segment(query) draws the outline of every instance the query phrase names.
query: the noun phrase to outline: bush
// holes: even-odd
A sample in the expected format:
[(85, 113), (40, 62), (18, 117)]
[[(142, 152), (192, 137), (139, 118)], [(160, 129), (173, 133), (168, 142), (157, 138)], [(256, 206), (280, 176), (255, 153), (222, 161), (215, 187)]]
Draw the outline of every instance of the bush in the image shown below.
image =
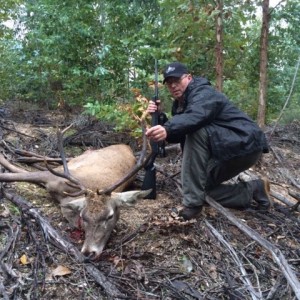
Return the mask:
[(113, 128), (117, 131), (129, 131), (133, 136), (137, 137), (141, 135), (141, 120), (146, 109), (148, 104), (148, 99), (144, 97), (140, 94), (138, 89), (133, 90), (134, 94), (132, 101), (125, 103), (115, 101), (111, 101), (99, 102), (98, 100), (88, 99), (87, 104), (84, 105), (85, 113), (93, 116), (100, 120), (106, 121), (112, 123), (115, 127)]

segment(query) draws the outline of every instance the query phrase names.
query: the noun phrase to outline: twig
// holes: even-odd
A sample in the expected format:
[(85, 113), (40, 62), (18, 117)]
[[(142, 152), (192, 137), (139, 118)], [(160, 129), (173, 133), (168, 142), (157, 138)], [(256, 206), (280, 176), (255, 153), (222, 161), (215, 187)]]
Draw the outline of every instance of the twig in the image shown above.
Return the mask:
[(35, 231), (34, 231), (31, 220), (30, 221), (26, 214), (25, 216), (23, 213), (23, 220), (25, 223), (27, 227), (28, 233), (30, 236), (35, 246), (35, 248), (36, 254), (35, 252), (36, 258), (32, 266), (32, 273), (33, 281), (31, 285), (32, 285), (33, 298), (37, 298), (37, 291), (38, 281), (42, 282), (43, 290), (45, 286), (45, 280), (46, 274), (45, 265), (46, 265), (45, 261), (45, 257), (41, 248), (40, 242)]
[(181, 194), (183, 193), (182, 190), (181, 182), (180, 179), (175, 178), (180, 172), (180, 171), (173, 174), (168, 174), (168, 173), (164, 171), (162, 167), (155, 164), (155, 166), (158, 172), (159, 172), (165, 176), (166, 178), (171, 180), (174, 181), (175, 184), (177, 188)]
[[(282, 161), (277, 153), (272, 146), (271, 148), (270, 146), (270, 149), (273, 153), (280, 165), (282, 169), (281, 171), (279, 168), (280, 173), (285, 177), (291, 182), (293, 186), (298, 187), (296, 188), (300, 189), (300, 185), (296, 182), (294, 178), (291, 177), (288, 171), (285, 167)], [(284, 170), (284, 174), (283, 172), (282, 170)]]
[(281, 282), (283, 278), (283, 276), (279, 275), (276, 281), (276, 282), (269, 292), (266, 298), (266, 300), (270, 300), (274, 298), (273, 297), (276, 293), (281, 284)]
[(287, 280), (294, 292), (298, 300), (300, 300), (300, 283), (295, 274), (292, 270), (284, 256), (280, 250), (271, 243), (265, 239), (254, 230), (242, 222), (238, 219), (227, 209), (222, 206), (209, 196), (206, 196), (206, 202), (213, 207), (235, 225), (242, 231), (247, 235), (258, 243), (272, 254), (273, 260), (277, 263)]
[(0, 296), (1, 294), (3, 298), (1, 299), (5, 300), (9, 300), (9, 297), (5, 290), (5, 288), (3, 284), (2, 280), (0, 280)]
[(233, 299), (235, 300), (240, 299), (244, 299), (245, 298), (243, 294), (243, 293), (236, 289), (237, 284), (238, 284), (233, 276), (231, 276), (226, 268), (224, 270), (225, 277), (227, 282), (229, 286), (229, 288), (228, 289), (225, 285), (224, 288), (225, 294), (229, 296), (229, 299)]
[[(19, 157), (18, 159), (17, 157), (17, 162), (31, 164), (29, 163), (33, 163), (44, 162), (46, 160), (48, 162), (53, 163), (60, 163), (63, 161), (59, 158), (53, 158), (45, 157), (41, 158), (35, 157)], [(65, 159), (68, 161), (71, 159)]]
[(214, 228), (212, 224), (206, 220), (205, 221), (206, 226), (210, 229), (213, 234), (222, 244), (228, 248), (230, 254), (233, 258), (233, 259), (240, 269), (242, 275), (240, 278), (244, 283), (251, 296), (253, 300), (262, 299), (262, 294), (258, 295), (254, 288), (253, 287), (250, 280), (249, 281), (248, 275), (238, 256), (236, 252), (233, 248), (223, 237), (218, 231), (216, 228)]
[[(18, 280), (18, 283), (20, 283), (20, 279), (19, 277), (13, 269), (11, 259), (11, 254), (15, 252), (14, 251), (16, 241), (19, 237), (20, 233), (20, 227), (19, 225), (14, 223), (13, 226), (5, 225), (0, 227), (9, 227), (10, 231), (10, 236), (7, 241), (4, 248), (0, 251), (0, 274), (2, 273), (2, 276), (0, 275), (0, 296), (1, 294), (4, 300), (8, 300), (10, 298), (9, 297), (5, 289), (4, 282), (7, 281), (13, 282), (12, 281)], [(6, 261), (7, 262), (4, 262), (4, 258), (8, 253), (10, 254)]]
[[(76, 247), (69, 242), (64, 239), (61, 233), (53, 228), (46, 218), (44, 218), (37, 209), (36, 209), (27, 201), (21, 197), (17, 195), (4, 191), (5, 197), (19, 207), (23, 212), (28, 214), (38, 221), (43, 231), (46, 240), (48, 240), (55, 246), (63, 250), (67, 253), (74, 257), (79, 263), (84, 263), (84, 257)], [(90, 263), (86, 263), (82, 266), (84, 266), (86, 270), (93, 278), (104, 290), (111, 299), (121, 299), (125, 297), (118, 289), (115, 285), (106, 278), (107, 277)]]
[(21, 149), (16, 149), (15, 148), (14, 153), (20, 155), (27, 157), (43, 158), (44, 158), (44, 156), (37, 154), (33, 152), (28, 151)]
[(35, 137), (28, 135), (14, 129), (9, 128), (0, 124), (0, 128), (1, 127), (6, 130), (11, 131), (24, 136), (27, 137), (31, 138), (35, 138)]
[(10, 237), (6, 243), (5, 247), (0, 251), (0, 261), (3, 261), (4, 256), (10, 251), (10, 252), (14, 252), (12, 251), (15, 246), (16, 240), (18, 239), (20, 232), (20, 226), (14, 223), (12, 227), (7, 225), (10, 229)]

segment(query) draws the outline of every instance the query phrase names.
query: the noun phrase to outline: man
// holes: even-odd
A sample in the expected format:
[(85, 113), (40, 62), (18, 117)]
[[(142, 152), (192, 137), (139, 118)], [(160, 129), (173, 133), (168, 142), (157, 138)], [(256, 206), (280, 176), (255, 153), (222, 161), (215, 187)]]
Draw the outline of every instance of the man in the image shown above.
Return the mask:
[[(264, 134), (257, 124), (244, 113), (235, 107), (224, 95), (213, 88), (207, 79), (200, 77), (192, 77), (185, 65), (175, 62), (168, 65), (163, 72), (164, 82), (174, 99), (172, 110), (173, 118), (162, 125), (153, 126), (146, 131), (147, 137), (156, 142), (162, 141), (179, 142), (184, 146), (181, 173), (181, 178), (183, 193), (183, 208), (178, 214), (185, 220), (189, 220), (197, 216), (201, 210), (207, 194), (224, 206), (234, 208), (249, 208), (253, 199), (257, 202), (257, 210), (268, 210), (270, 206), (268, 195), (268, 181), (260, 179), (230, 185), (221, 183), (226, 181), (251, 167), (258, 161), (262, 154), (268, 152), (268, 145)], [(158, 109), (154, 102), (150, 102), (147, 111), (150, 113)]]

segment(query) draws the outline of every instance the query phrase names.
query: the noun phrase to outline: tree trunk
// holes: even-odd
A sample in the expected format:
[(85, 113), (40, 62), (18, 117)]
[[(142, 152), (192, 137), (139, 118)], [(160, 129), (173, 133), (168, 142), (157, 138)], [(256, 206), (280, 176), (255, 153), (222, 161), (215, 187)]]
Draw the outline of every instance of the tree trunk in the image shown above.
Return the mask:
[(216, 61), (216, 89), (221, 92), (223, 88), (223, 0), (216, 0), (216, 8), (219, 12), (216, 17), (216, 45), (215, 49)]
[(258, 107), (257, 122), (260, 127), (265, 127), (266, 104), (267, 76), (267, 68), (268, 58), (267, 54), (268, 48), (268, 40), (269, 20), (270, 16), (269, 11), (269, 0), (263, 0), (263, 10), (261, 34), (260, 47), (260, 70), (259, 93), (259, 100)]

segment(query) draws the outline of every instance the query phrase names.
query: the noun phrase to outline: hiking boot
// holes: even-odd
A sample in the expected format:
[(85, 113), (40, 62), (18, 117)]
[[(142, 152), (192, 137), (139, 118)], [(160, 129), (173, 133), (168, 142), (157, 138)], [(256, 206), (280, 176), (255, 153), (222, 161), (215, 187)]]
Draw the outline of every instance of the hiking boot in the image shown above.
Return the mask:
[(269, 210), (270, 206), (269, 193), (270, 189), (270, 185), (268, 180), (266, 179), (258, 179), (250, 182), (252, 187), (253, 197), (253, 198), (257, 203), (258, 205), (256, 210), (265, 211)]
[(186, 221), (190, 220), (197, 217), (200, 213), (202, 209), (202, 206), (196, 206), (192, 207), (185, 207), (181, 210), (179, 211), (178, 216), (183, 218)]

